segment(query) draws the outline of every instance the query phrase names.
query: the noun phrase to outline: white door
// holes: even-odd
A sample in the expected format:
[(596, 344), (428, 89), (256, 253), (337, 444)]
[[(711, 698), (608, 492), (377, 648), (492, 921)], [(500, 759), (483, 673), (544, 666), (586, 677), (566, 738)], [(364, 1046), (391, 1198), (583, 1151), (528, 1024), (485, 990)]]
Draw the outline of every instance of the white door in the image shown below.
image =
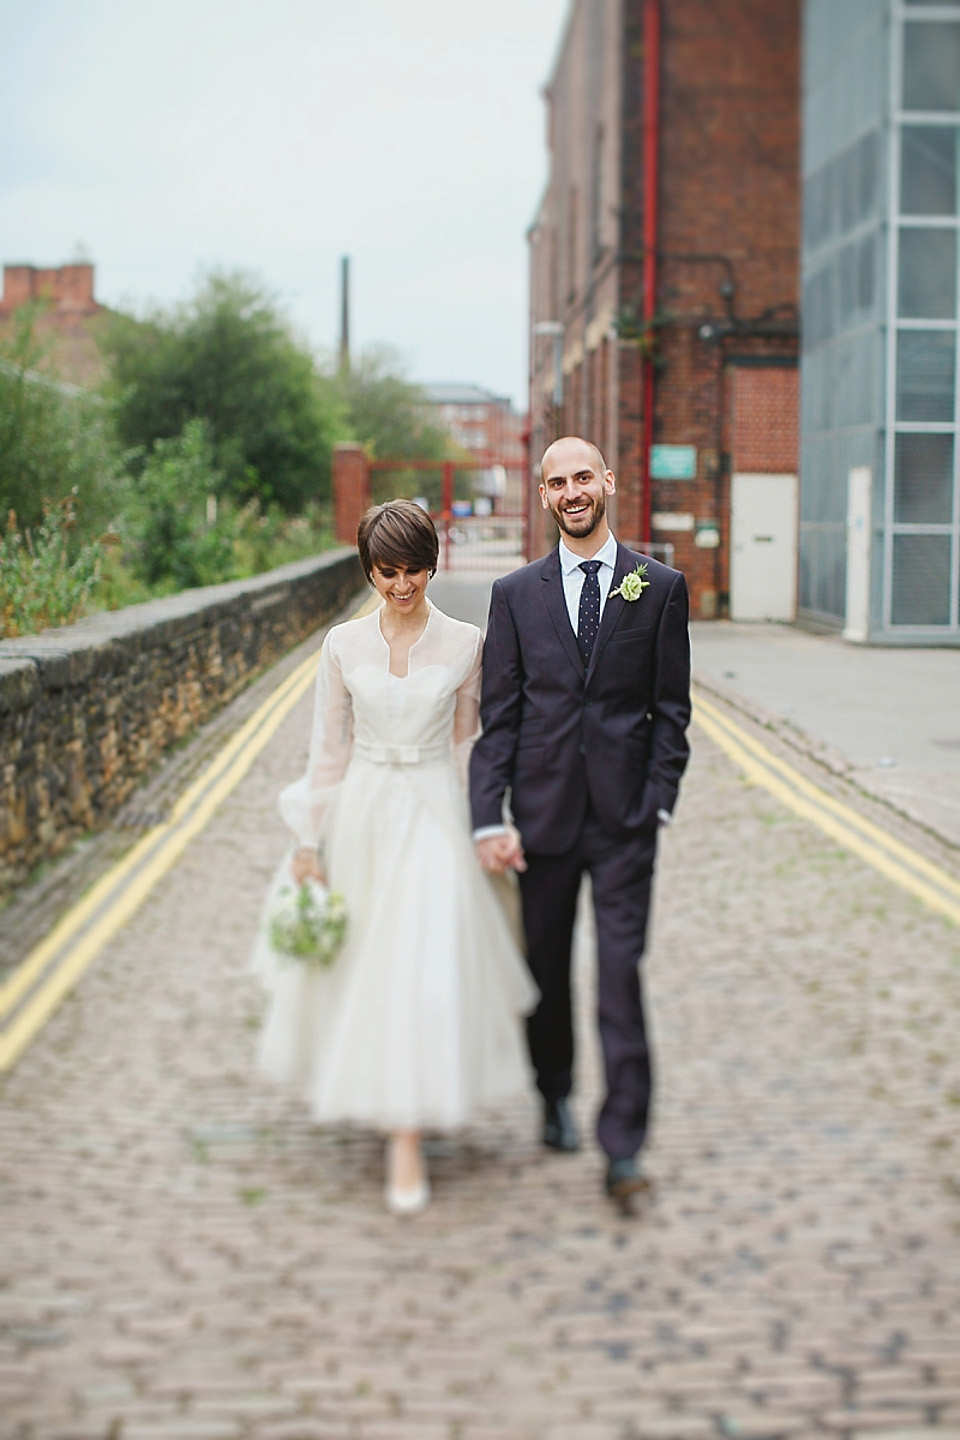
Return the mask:
[(870, 553), (871, 471), (869, 467), (856, 467), (848, 471), (847, 554), (845, 620), (844, 639), (857, 642), (866, 642), (869, 632), (870, 577)]
[(731, 507), (731, 578), (730, 609), (733, 620), (754, 621), (767, 620), (792, 621), (796, 612), (797, 476), (790, 474), (734, 474), (732, 478)]

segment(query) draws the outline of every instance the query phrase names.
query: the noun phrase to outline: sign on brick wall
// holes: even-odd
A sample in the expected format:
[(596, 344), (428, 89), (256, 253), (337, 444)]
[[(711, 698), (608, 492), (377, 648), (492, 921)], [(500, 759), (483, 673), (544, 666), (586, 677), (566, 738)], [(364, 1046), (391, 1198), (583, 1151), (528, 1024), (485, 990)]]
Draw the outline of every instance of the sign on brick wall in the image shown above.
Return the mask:
[(651, 446), (651, 473), (653, 478), (668, 480), (691, 480), (696, 478), (697, 470), (697, 448), (691, 445), (656, 444)]

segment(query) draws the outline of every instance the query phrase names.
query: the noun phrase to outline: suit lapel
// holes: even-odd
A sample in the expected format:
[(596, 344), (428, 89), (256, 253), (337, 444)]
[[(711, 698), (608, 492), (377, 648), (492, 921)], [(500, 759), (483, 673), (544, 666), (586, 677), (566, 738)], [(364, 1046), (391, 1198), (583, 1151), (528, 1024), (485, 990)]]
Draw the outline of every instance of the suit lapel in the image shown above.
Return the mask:
[[(601, 653), (607, 642), (614, 633), (624, 614), (626, 603), (620, 595), (615, 596), (609, 593), (604, 605), (599, 632), (591, 656), (586, 678), (588, 682), (596, 667)], [(610, 590), (615, 590), (619, 586), (626, 574), (635, 568), (637, 562), (634, 553), (618, 542), (617, 549), (617, 558)]]
[(541, 590), (545, 604), (563, 650), (581, 677), (584, 673), (583, 662), (571, 624), (564, 594), (558, 548), (554, 548), (547, 557), (541, 569)]

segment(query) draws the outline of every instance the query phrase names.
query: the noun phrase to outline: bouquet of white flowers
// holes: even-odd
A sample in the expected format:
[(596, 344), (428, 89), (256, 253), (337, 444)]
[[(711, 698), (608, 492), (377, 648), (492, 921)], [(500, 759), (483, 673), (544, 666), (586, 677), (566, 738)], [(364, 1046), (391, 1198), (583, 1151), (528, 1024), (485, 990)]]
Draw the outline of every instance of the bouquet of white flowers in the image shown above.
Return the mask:
[(347, 930), (347, 913), (342, 895), (310, 878), (298, 886), (284, 884), (278, 892), (269, 914), (269, 933), (271, 946), (279, 956), (311, 966), (327, 967), (332, 964), (344, 941)]

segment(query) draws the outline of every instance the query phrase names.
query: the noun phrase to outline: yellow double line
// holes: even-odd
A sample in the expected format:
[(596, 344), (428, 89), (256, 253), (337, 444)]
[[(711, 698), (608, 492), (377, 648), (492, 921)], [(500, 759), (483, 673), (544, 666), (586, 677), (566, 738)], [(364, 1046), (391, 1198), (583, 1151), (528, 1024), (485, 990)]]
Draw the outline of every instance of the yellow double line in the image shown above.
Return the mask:
[[(253, 714), (175, 804), (169, 819), (152, 828), (104, 875), (0, 985), (0, 1072), (10, 1069), (110, 939), (124, 926), (245, 774), (287, 716), (314, 683), (318, 658), (315, 653), (297, 667)], [(936, 911), (960, 926), (960, 883), (942, 869), (818, 787), (752, 737), (711, 702), (697, 694), (694, 720), (754, 782), (766, 788), (788, 807)], [(377, 603), (374, 596), (357, 613), (364, 614)]]
[(248, 719), (195, 782), (179, 797), (168, 819), (154, 827), (73, 906), (0, 987), (0, 1073), (10, 1068), (110, 939), (123, 927), (244, 775), (292, 709), (313, 684), (319, 657), (315, 653), (299, 665)]
[(960, 883), (953, 876), (803, 776), (800, 772), (752, 737), (718, 707), (697, 692), (693, 715), (698, 726), (733, 760), (752, 782), (764, 787), (792, 811), (818, 827), (832, 839), (955, 924), (960, 925)]

